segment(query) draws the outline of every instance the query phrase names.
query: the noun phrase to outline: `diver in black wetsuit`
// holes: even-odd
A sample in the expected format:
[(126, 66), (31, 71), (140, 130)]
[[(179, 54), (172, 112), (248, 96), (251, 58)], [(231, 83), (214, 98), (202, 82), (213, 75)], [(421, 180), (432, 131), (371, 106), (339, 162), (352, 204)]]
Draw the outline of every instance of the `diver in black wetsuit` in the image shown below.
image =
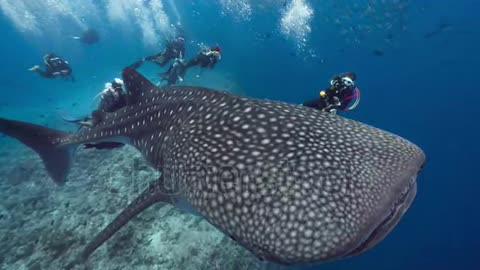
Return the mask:
[(120, 79), (115, 79), (115, 80), (105, 85), (105, 89), (99, 94), (101, 99), (97, 110), (101, 110), (105, 112), (110, 113), (114, 112), (126, 106), (127, 104), (127, 96), (123, 89), (123, 81)]
[[(100, 101), (96, 111), (102, 111), (108, 113), (112, 113), (126, 106), (127, 104), (127, 95), (123, 89), (123, 81), (117, 78), (111, 82), (105, 84), (105, 88), (96, 96), (100, 96)], [(93, 121), (91, 116), (87, 116), (79, 119), (67, 119), (66, 117), (62, 117), (65, 121), (77, 124), (82, 127), (91, 127), (95, 125)]]
[(203, 68), (214, 68), (217, 63), (221, 60), (221, 47), (217, 45), (210, 48), (204, 48), (198, 53), (196, 57), (185, 63), (183, 60), (179, 59), (169, 67), (168, 71), (159, 75), (163, 78), (162, 81), (167, 81), (167, 85), (172, 85), (177, 83), (177, 81), (182, 81), (185, 75), (188, 68), (195, 66), (199, 66)]
[(193, 66), (197, 66), (197, 65), (203, 68), (214, 68), (214, 67), (221, 59), (221, 47), (217, 45), (216, 46), (209, 48), (202, 49), (197, 55), (197, 56), (185, 64), (185, 68), (187, 69)]
[[(64, 118), (64, 120), (69, 122), (74, 123), (80, 126), (80, 128), (85, 127), (92, 127), (96, 125), (98, 120), (94, 116), (100, 112), (108, 113), (112, 113), (117, 111), (127, 105), (127, 95), (123, 89), (123, 81), (117, 78), (113, 81), (105, 84), (105, 89), (100, 92), (98, 96), (100, 96), (100, 102), (96, 110), (92, 114), (92, 116), (84, 117), (80, 119), (70, 119), (68, 120)], [(121, 147), (125, 144), (114, 142), (102, 142), (100, 143), (95, 143), (85, 144), (85, 148), (106, 149), (112, 149)]]
[(65, 78), (69, 78), (74, 82), (74, 78), (72, 74), (72, 70), (68, 62), (52, 53), (45, 55), (44, 58), (45, 70), (42, 70), (38, 64), (29, 69), (30, 71), (37, 72), (41, 76), (45, 78), (59, 78), (57, 77)]
[[(360, 94), (359, 90), (355, 85), (356, 75), (352, 72), (348, 72), (335, 76), (331, 81), (331, 86), (328, 88), (320, 92), (320, 97), (313, 100), (308, 101), (303, 104), (303, 106), (309, 107), (328, 112), (332, 113), (336, 113), (338, 111), (347, 111), (356, 108), (360, 100)], [(349, 107), (353, 100), (355, 102)]]
[(181, 59), (176, 59), (172, 65), (169, 68), (167, 72), (158, 74), (162, 77), (162, 78), (161, 82), (166, 81), (168, 86), (170, 86), (176, 84), (178, 80), (179, 81), (182, 82), (184, 77), (186, 73), (185, 62)]
[(165, 49), (161, 52), (155, 55), (143, 58), (130, 66), (130, 68), (136, 69), (140, 67), (145, 61), (149, 61), (153, 62), (157, 64), (161, 67), (163, 67), (167, 64), (173, 59), (182, 59), (185, 54), (185, 40), (184, 36), (182, 32), (178, 32), (176, 38), (168, 42)]

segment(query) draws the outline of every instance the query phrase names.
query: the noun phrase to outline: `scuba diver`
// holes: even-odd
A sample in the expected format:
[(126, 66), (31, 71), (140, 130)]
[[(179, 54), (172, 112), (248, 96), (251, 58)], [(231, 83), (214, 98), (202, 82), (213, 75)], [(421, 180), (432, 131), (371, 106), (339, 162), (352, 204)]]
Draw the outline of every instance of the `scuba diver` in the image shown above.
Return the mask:
[[(95, 116), (101, 113), (112, 113), (117, 111), (127, 105), (127, 95), (123, 89), (123, 82), (121, 79), (115, 78), (115, 80), (111, 82), (105, 84), (105, 89), (100, 92), (95, 98), (99, 96), (100, 100), (99, 104), (97, 108), (92, 114), (92, 116), (88, 116), (77, 119), (68, 119), (67, 117), (63, 117), (64, 120), (68, 122), (74, 123), (80, 126), (79, 130), (84, 127), (92, 127), (99, 123)], [(113, 142), (102, 142), (100, 143), (95, 143), (85, 144), (85, 148), (106, 149), (112, 149), (121, 147), (125, 144)]]
[(196, 57), (185, 63), (182, 59), (177, 59), (170, 67), (167, 72), (159, 74), (163, 79), (161, 81), (166, 81), (169, 86), (177, 83), (177, 81), (182, 82), (188, 68), (195, 66), (199, 66), (203, 68), (214, 68), (217, 63), (221, 60), (221, 47), (217, 45), (210, 48), (204, 48), (198, 53)]
[(181, 59), (176, 59), (172, 65), (169, 68), (167, 72), (158, 74), (162, 77), (162, 82), (167, 80), (167, 85), (169, 86), (173, 85), (177, 83), (177, 81), (183, 82), (183, 79), (186, 73), (185, 62)]
[(111, 82), (105, 84), (105, 89), (96, 96), (100, 96), (100, 101), (99, 105), (97, 109), (108, 113), (112, 113), (126, 106), (127, 104), (127, 95), (123, 89), (123, 82), (121, 79), (115, 78), (115, 80)]
[(352, 72), (348, 72), (335, 76), (331, 81), (331, 86), (328, 88), (320, 92), (320, 97), (316, 99), (305, 102), (303, 106), (314, 108), (320, 110), (327, 112), (334, 113), (334, 114), (338, 111), (347, 111), (355, 109), (358, 105), (360, 101), (360, 93), (359, 89), (355, 85), (356, 75)]
[(182, 59), (185, 53), (185, 39), (183, 33), (180, 31), (178, 31), (176, 38), (168, 42), (165, 49), (161, 52), (155, 55), (143, 58), (130, 66), (130, 68), (136, 69), (140, 67), (145, 61), (150, 61), (157, 64), (161, 67), (163, 67), (167, 64), (173, 59)]
[(195, 58), (194, 58), (185, 64), (185, 68), (187, 69), (193, 66), (197, 66), (197, 65), (203, 68), (214, 68), (214, 67), (221, 59), (221, 47), (218, 45), (215, 46), (210, 48), (205, 48), (200, 51)]
[[(127, 105), (127, 95), (123, 89), (123, 80), (116, 78), (113, 81), (105, 84), (105, 88), (98, 94), (94, 98), (100, 97), (100, 101), (96, 111), (102, 111), (108, 113), (112, 113), (122, 108)], [(91, 127), (95, 125), (91, 116), (86, 116), (79, 119), (70, 118), (62, 116), (63, 120), (69, 122), (74, 123), (80, 126), (80, 128), (85, 127)]]
[(45, 66), (45, 70), (42, 70), (38, 64), (29, 69), (30, 71), (37, 72), (41, 76), (45, 78), (56, 78), (60, 77), (65, 78), (69, 78), (73, 81), (75, 81), (72, 74), (72, 70), (68, 62), (52, 53), (49, 53), (43, 57), (44, 62)]

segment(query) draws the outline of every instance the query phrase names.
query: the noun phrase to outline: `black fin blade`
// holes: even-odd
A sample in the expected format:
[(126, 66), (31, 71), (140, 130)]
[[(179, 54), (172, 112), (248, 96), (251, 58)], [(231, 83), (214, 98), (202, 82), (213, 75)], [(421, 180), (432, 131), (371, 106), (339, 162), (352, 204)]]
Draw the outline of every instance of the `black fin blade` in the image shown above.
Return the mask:
[(0, 118), (0, 132), (5, 134), (18, 140), (32, 149), (40, 156), (51, 178), (59, 185), (63, 185), (70, 168), (74, 151), (77, 145), (65, 145), (59, 146), (60, 139), (65, 138), (69, 134), (63, 132), (51, 129), (45, 127), (24, 122), (17, 121)]
[(122, 73), (124, 84), (128, 93), (127, 101), (128, 105), (132, 105), (137, 103), (148, 96), (152, 89), (156, 89), (158, 88), (147, 79), (135, 70), (131, 68), (125, 68)]
[(160, 179), (154, 182), (145, 190), (132, 202), (105, 228), (98, 234), (95, 237), (85, 248), (80, 255), (80, 257), (75, 260), (74, 263), (80, 263), (85, 262), (92, 253), (119, 230), (129, 221), (144, 210), (158, 202), (170, 203), (170, 193), (165, 191), (163, 184), (163, 178), (161, 175)]

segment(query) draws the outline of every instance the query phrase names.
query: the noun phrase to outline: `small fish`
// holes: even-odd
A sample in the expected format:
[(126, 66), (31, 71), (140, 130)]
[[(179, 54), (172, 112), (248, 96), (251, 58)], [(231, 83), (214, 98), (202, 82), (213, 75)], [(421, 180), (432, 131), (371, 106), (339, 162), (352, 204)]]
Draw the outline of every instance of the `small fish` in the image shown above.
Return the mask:
[(425, 34), (424, 37), (425, 39), (429, 39), (450, 29), (451, 29), (451, 25), (447, 23), (440, 23), (436, 29), (432, 31)]
[(434, 31), (432, 31), (425, 34), (424, 37), (426, 39), (428, 39), (438, 34), (440, 32), (436, 30)]
[(92, 29), (89, 29), (84, 32), (83, 32), (81, 36), (72, 37), (75, 39), (81, 41), (81, 42), (89, 45), (93, 44), (98, 43), (100, 39), (98, 34), (96, 30)]
[(439, 30), (442, 31), (443, 31), (447, 30), (451, 28), (451, 24), (443, 22), (444, 23), (440, 23), (438, 27)]
[(206, 88), (181, 86), (158, 88), (133, 69), (124, 69), (123, 76), (128, 95), (128, 105), (115, 113), (108, 114), (99, 111), (93, 114), (94, 126), (76, 133), (68, 133), (28, 123), (0, 118), (0, 132), (17, 139), (30, 147), (40, 155), (51, 178), (60, 185), (64, 184), (76, 149), (81, 144), (111, 142), (130, 144), (139, 150), (151, 165), (162, 172), (161, 177), (134, 200), (104, 229), (94, 238), (67, 268), (83, 262), (99, 247), (130, 220), (155, 203), (171, 204), (202, 216), (217, 228), (261, 259), (277, 264), (290, 265), (314, 264), (348, 257), (364, 252), (377, 244), (392, 230), (412, 203), (416, 194), (416, 178), (423, 165), (425, 158), (421, 149), (404, 139), (392, 134), (349, 119), (301, 106), (276, 101), (248, 98)]
[(120, 148), (124, 146), (124, 144), (123, 143), (111, 142), (100, 142), (102, 143), (91, 144), (93, 143), (88, 143), (84, 145), (84, 148), (87, 149), (107, 150), (110, 150)]
[(372, 53), (376, 56), (380, 56), (378, 57), (384, 56), (384, 51), (377, 49), (373, 50)]

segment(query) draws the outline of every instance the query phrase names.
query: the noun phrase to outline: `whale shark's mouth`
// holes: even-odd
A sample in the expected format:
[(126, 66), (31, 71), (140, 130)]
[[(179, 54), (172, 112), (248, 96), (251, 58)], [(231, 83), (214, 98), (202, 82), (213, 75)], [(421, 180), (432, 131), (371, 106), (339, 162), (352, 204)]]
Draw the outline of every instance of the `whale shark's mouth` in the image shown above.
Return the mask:
[(413, 201), (415, 197), (417, 189), (416, 176), (413, 176), (410, 180), (408, 185), (404, 189), (399, 198), (393, 205), (389, 213), (383, 221), (379, 223), (379, 224), (365, 240), (358, 245), (355, 249), (348, 253), (345, 257), (357, 255), (369, 249), (381, 241), (396, 225), (407, 210)]

